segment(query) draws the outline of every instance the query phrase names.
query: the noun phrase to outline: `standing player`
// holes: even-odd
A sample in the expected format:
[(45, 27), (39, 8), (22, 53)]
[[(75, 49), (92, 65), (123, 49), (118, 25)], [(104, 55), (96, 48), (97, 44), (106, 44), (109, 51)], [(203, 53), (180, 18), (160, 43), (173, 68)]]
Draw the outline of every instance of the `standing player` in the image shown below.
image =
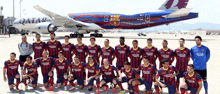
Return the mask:
[[(13, 51), (10, 55), (10, 60), (5, 61), (4, 65), (3, 74), (4, 80), (6, 83), (8, 77), (8, 83), (10, 90), (13, 90), (14, 84), (14, 79), (16, 79), (16, 90), (17, 92), (20, 91), (18, 87), (20, 82), (20, 75), (18, 71), (18, 66), (20, 65), (22, 71), (21, 72), (23, 71), (23, 63), (20, 61), (15, 59), (16, 57), (16, 55)], [(7, 79), (5, 75), (6, 74), (7, 71)]]
[[(157, 77), (156, 81), (154, 85), (155, 85), (156, 94), (160, 94), (159, 91), (159, 87), (157, 86), (161, 86), (163, 88), (167, 87), (169, 92), (169, 94), (175, 94), (176, 90), (175, 83), (175, 76), (178, 75), (178, 71), (176, 70), (174, 66), (171, 66), (168, 60), (164, 59), (162, 60), (161, 61), (162, 65), (163, 65), (158, 71)], [(160, 80), (159, 82), (158, 79), (159, 77), (163, 79), (163, 81)]]
[(144, 48), (143, 49), (145, 54), (149, 59), (150, 64), (154, 64), (152, 65), (156, 66), (156, 60), (158, 56), (158, 51), (156, 47), (152, 46), (152, 39), (150, 38), (148, 39), (147, 40), (147, 46)]
[(139, 47), (138, 46), (138, 41), (137, 40), (133, 40), (132, 43), (133, 47), (130, 49), (130, 53), (129, 57), (130, 55), (131, 66), (134, 68), (138, 68), (141, 63), (142, 57), (144, 54), (144, 50)]
[(117, 60), (116, 65), (116, 66), (120, 71), (123, 66), (124, 68), (124, 62), (128, 62), (128, 58), (130, 53), (130, 47), (125, 44), (125, 38), (124, 37), (120, 37), (120, 41), (119, 39), (120, 45), (117, 45), (115, 48), (115, 52)]
[(87, 78), (88, 86), (88, 90), (91, 91), (92, 91), (93, 87), (94, 80), (96, 80), (96, 84), (97, 88), (96, 93), (99, 94), (100, 93), (99, 88), (100, 81), (99, 76), (99, 72), (100, 74), (99, 69), (99, 65), (95, 58), (93, 56), (89, 56), (87, 65), (86, 66), (87, 70), (88, 68), (88, 74), (87, 72), (88, 76), (88, 80)]
[(77, 37), (77, 42), (79, 43), (75, 45), (76, 52), (75, 55), (78, 56), (79, 56), (80, 60), (80, 62), (87, 62), (85, 60), (88, 55), (88, 49), (87, 45), (83, 44), (82, 41), (82, 37), (78, 36), (80, 37)]
[[(28, 88), (26, 81), (29, 77), (32, 81), (31, 83), (34, 90), (35, 88), (36, 90), (38, 78), (37, 67), (38, 67), (37, 64), (37, 62), (36, 64), (33, 60), (32, 62), (32, 58), (33, 57), (30, 56), (26, 57), (26, 63), (24, 63), (24, 67), (22, 80), (25, 86), (25, 92)], [(27, 69), (27, 74), (26, 72)]]
[(142, 78), (138, 80), (133, 81), (133, 85), (134, 89), (136, 92), (136, 93), (140, 94), (139, 93), (138, 85), (144, 84), (146, 89), (146, 94), (150, 94), (151, 89), (153, 81), (154, 82), (155, 82), (157, 70), (155, 65), (151, 64), (149, 58), (146, 56), (143, 57), (143, 63), (145, 64), (141, 64), (136, 70), (138, 71), (142, 71)]
[(101, 54), (102, 56), (102, 60), (101, 65), (103, 64), (103, 61), (106, 57), (108, 60), (110, 65), (111, 63), (112, 65), (112, 61), (113, 61), (115, 57), (115, 53), (113, 48), (110, 46), (109, 45), (109, 41), (107, 38), (104, 42), (104, 46), (105, 45), (102, 49), (102, 54)]
[(191, 94), (199, 94), (200, 91), (202, 87), (202, 79), (200, 75), (196, 72), (194, 70), (194, 66), (191, 64), (190, 63), (187, 67), (187, 72), (184, 73), (184, 77), (183, 82), (181, 86), (181, 94), (185, 94), (185, 90), (190, 90), (191, 92)]
[(69, 80), (70, 83), (73, 87), (69, 90), (73, 90), (75, 87), (75, 85), (73, 83), (74, 80), (77, 80), (77, 84), (78, 84), (80, 89), (83, 89), (84, 87), (84, 80), (85, 76), (84, 78), (85, 75), (84, 70), (85, 72), (86, 63), (85, 62), (81, 62), (79, 57), (77, 56), (74, 57), (74, 62), (71, 63), (71, 67), (72, 75), (70, 75), (68, 80)]
[(210, 58), (210, 52), (209, 48), (201, 44), (202, 40), (203, 39), (199, 36), (196, 36), (195, 38), (196, 46), (192, 47), (191, 50), (191, 57), (193, 61), (193, 64), (195, 68), (195, 71), (201, 75), (203, 82), (204, 87), (205, 89), (205, 93), (208, 94), (208, 90), (207, 75), (207, 65), (206, 65), (208, 61)]
[(94, 38), (96, 37), (91, 37), (90, 39), (91, 45), (88, 46), (89, 54), (90, 55), (94, 57), (98, 63), (97, 62), (98, 66), (100, 64), (99, 59), (101, 55), (101, 49), (100, 45), (95, 44), (96, 39)]
[[(119, 70), (114, 66), (110, 64), (108, 58), (104, 58), (106, 59), (103, 59), (103, 64), (100, 68), (100, 72), (103, 76), (103, 78), (100, 83), (101, 87), (102, 85), (105, 86), (104, 90), (102, 91), (106, 92), (109, 86), (106, 84), (110, 82), (115, 82), (116, 78), (115, 73), (114, 75), (114, 71), (118, 72)], [(114, 85), (112, 92), (115, 93), (116, 91), (116, 85)]]
[(49, 57), (58, 58), (58, 52), (62, 50), (62, 46), (60, 42), (56, 40), (55, 39), (55, 33), (50, 33), (50, 36), (51, 40), (47, 42), (47, 45), (49, 53)]
[(41, 36), (40, 34), (36, 34), (36, 39), (37, 41), (33, 43), (34, 59), (36, 59), (42, 57), (42, 55), (43, 51), (47, 49), (46, 46), (47, 48), (47, 44), (44, 42), (40, 40)]
[(190, 59), (190, 50), (188, 48), (184, 47), (185, 40), (184, 38), (180, 38), (179, 42), (180, 46), (180, 47), (176, 49), (174, 53), (176, 58), (176, 66), (175, 66), (178, 71), (179, 69), (179, 74), (177, 75), (177, 79), (176, 84), (177, 92), (179, 92), (179, 88), (180, 78), (183, 77), (183, 73), (186, 72), (188, 63)]
[(54, 69), (55, 68), (56, 68), (57, 74), (57, 87), (60, 88), (61, 88), (61, 87), (64, 82), (64, 90), (67, 90), (68, 74), (69, 71), (71, 75), (70, 66), (70, 65), (67, 59), (66, 61), (63, 53), (64, 52), (59, 52), (58, 55), (59, 59), (54, 62), (53, 67), (51, 71), (51, 73)]
[(69, 36), (66, 35), (64, 38), (65, 39), (65, 43), (62, 44), (62, 47), (64, 55), (70, 63), (71, 62), (74, 60), (72, 60), (72, 56), (74, 55), (75, 48), (74, 44), (70, 43), (69, 42)]
[[(121, 71), (122, 72), (118, 71), (119, 77), (116, 81), (113, 81), (114, 84), (118, 84), (119, 88), (120, 86), (121, 92), (120, 90), (119, 94), (124, 94), (125, 92), (123, 88), (121, 83), (126, 82), (128, 83), (128, 87), (130, 94), (133, 94), (134, 93), (134, 89), (132, 85), (132, 82), (141, 78), (140, 77), (139, 75), (134, 68), (132, 68), (130, 63), (129, 62), (125, 62), (124, 66), (121, 70)], [(121, 73), (123, 73), (127, 76), (124, 77), (123, 78)], [(137, 94), (139, 94), (138, 91)]]
[(174, 52), (172, 51), (173, 50), (167, 47), (168, 43), (168, 41), (167, 40), (163, 40), (162, 44), (163, 46), (163, 48), (159, 50), (158, 54), (160, 63), (159, 68), (163, 67), (162, 66), (162, 63), (160, 62), (164, 59), (167, 59), (168, 60), (170, 65), (172, 65), (172, 63), (174, 60)]
[(45, 50), (42, 54), (43, 57), (36, 59), (35, 61), (38, 65), (39, 66), (41, 67), (41, 70), (43, 78), (44, 87), (47, 88), (50, 83), (50, 89), (52, 92), (53, 88), (53, 83), (54, 85), (53, 81), (54, 83), (53, 72), (52, 74), (51, 70), (56, 59), (51, 57), (48, 57), (48, 52), (46, 51)]

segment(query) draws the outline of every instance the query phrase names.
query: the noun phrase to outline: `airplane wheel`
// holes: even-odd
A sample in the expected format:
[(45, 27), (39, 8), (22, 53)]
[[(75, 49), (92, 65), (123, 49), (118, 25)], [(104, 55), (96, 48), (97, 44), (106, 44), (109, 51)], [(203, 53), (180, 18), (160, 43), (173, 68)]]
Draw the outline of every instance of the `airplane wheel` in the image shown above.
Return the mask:
[(90, 34), (90, 37), (94, 37), (94, 34)]
[(79, 35), (82, 37), (84, 37), (84, 35), (82, 34)]
[(104, 35), (100, 34), (99, 33), (100, 37), (104, 37), (102, 36)]

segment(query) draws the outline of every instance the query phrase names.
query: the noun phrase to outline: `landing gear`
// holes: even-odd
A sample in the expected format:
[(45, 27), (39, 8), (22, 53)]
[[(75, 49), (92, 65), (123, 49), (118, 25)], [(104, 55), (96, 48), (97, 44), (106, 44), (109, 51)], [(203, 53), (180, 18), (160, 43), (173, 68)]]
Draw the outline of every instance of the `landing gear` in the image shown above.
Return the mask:
[(103, 37), (103, 35), (98, 33), (100, 31), (96, 30), (94, 31), (95, 33), (94, 34), (90, 34), (90, 37)]
[(83, 34), (75, 33), (74, 34), (70, 34), (70, 38), (71, 37), (75, 38), (79, 36), (81, 37), (85, 37), (84, 36)]

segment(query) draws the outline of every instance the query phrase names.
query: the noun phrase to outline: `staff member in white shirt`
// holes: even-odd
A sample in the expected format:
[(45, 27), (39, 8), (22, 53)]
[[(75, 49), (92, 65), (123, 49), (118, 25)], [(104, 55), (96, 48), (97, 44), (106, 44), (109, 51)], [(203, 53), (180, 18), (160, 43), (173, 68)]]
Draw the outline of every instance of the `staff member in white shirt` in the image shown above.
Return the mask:
[(27, 37), (26, 36), (22, 36), (22, 42), (18, 44), (18, 46), (20, 54), (19, 60), (23, 62), (27, 61), (26, 60), (26, 57), (31, 55), (33, 52), (33, 48), (32, 44), (28, 43), (27, 41)]

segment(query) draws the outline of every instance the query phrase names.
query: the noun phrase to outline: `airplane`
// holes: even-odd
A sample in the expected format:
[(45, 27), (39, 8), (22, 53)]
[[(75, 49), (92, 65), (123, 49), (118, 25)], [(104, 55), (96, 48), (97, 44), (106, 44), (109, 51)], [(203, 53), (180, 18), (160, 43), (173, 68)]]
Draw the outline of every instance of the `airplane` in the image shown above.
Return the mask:
[(27, 18), (21, 18), (17, 19), (13, 22), (13, 26), (18, 29), (21, 30), (32, 30), (38, 32), (36, 33), (41, 33), (45, 34), (57, 31), (58, 30), (71, 30), (75, 33), (69, 35), (71, 36), (69, 37), (85, 36), (82, 34), (87, 34), (91, 32), (95, 32), (89, 35), (91, 36), (100, 37), (104, 36), (98, 32), (100, 32), (100, 30), (109, 30), (118, 29), (120, 30), (124, 29), (128, 29), (132, 30), (148, 28), (150, 27), (162, 25), (167, 25), (171, 23), (196, 18), (198, 17), (198, 13), (193, 12), (189, 12), (193, 9), (191, 8), (186, 8), (187, 4), (188, 4), (189, 0), (166, 0), (164, 4), (159, 8), (159, 11), (155, 12), (138, 13), (138, 14), (131, 15), (127, 15), (115, 13), (103, 12), (78, 13), (70, 13), (66, 16), (62, 16), (58, 14), (49, 11), (37, 5), (32, 8), (34, 8), (49, 17)]

